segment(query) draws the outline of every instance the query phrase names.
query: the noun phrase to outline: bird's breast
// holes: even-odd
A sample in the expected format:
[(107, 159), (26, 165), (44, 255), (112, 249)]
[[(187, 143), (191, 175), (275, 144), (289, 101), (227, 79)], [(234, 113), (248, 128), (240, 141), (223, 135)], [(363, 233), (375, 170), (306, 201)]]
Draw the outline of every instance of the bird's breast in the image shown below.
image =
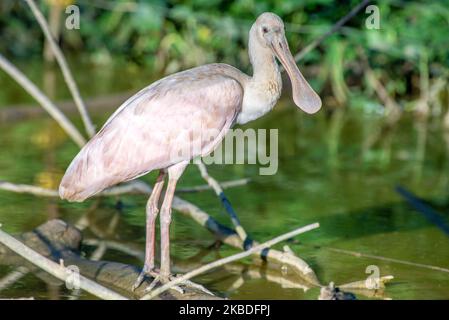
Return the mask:
[(271, 111), (281, 95), (282, 84), (280, 81), (272, 80), (265, 83), (250, 84), (245, 88), (241, 111), (237, 118), (237, 123), (243, 124), (256, 119)]

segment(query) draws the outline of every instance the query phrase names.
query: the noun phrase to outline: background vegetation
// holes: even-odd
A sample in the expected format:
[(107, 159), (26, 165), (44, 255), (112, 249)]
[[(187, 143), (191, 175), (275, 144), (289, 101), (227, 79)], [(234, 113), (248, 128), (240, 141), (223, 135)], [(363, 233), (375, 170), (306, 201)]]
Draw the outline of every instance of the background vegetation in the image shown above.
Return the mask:
[[(121, 59), (127, 63), (142, 66), (155, 74), (170, 73), (193, 66), (219, 61), (226, 62), (248, 71), (249, 63), (246, 48), (249, 27), (257, 15), (265, 11), (274, 11), (284, 19), (292, 52), (296, 52), (329, 29), (338, 20), (360, 1), (311, 0), (307, 1), (287, 0), (258, 1), (254, 0), (221, 1), (217, 0), (166, 1), (160, 0), (143, 1), (69, 0), (48, 0), (40, 6), (48, 14), (58, 3), (67, 4), (76, 3), (81, 11), (81, 29), (76, 32), (61, 27), (60, 44), (65, 52), (75, 56), (80, 54), (93, 63), (104, 64)], [(370, 94), (361, 97), (359, 93), (369, 91), (369, 86), (364, 85), (364, 69), (359, 52), (361, 48), (391, 96), (407, 100), (420, 94), (420, 78), (427, 76), (431, 79), (447, 76), (447, 67), (449, 63), (446, 32), (449, 22), (449, 1), (415, 1), (381, 0), (375, 2), (381, 13), (380, 30), (368, 30), (365, 26), (366, 14), (358, 14), (339, 32), (326, 41), (316, 50), (305, 56), (301, 64), (310, 67), (315, 86), (322, 92), (329, 91), (340, 105), (356, 101), (357, 105), (369, 109), (377, 104)], [(11, 57), (19, 59), (38, 58), (42, 53), (43, 35), (23, 1), (5, 0), (0, 3), (0, 50)], [(358, 99), (348, 99), (349, 94), (365, 100), (362, 105)]]

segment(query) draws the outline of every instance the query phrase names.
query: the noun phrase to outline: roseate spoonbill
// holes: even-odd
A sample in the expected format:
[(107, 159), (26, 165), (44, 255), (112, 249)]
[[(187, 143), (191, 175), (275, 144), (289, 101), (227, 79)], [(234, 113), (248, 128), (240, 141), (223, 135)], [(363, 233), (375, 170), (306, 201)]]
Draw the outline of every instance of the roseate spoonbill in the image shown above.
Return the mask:
[[(256, 20), (249, 32), (249, 56), (253, 69), (252, 77), (227, 64), (209, 64), (173, 74), (153, 83), (130, 98), (109, 118), (102, 128), (82, 149), (67, 169), (59, 188), (61, 198), (73, 201), (82, 201), (113, 185), (139, 177), (153, 170), (160, 171), (146, 206), (146, 251), (144, 267), (133, 288), (139, 286), (146, 275), (150, 275), (162, 282), (170, 281), (169, 227), (171, 220), (171, 206), (177, 182), (191, 159), (211, 153), (234, 124), (243, 124), (262, 116), (272, 109), (280, 97), (282, 82), (276, 59), (283, 65), (291, 80), (294, 103), (305, 112), (311, 114), (317, 112), (321, 106), (320, 98), (307, 82), (297, 67), (287, 44), (282, 19), (272, 13), (263, 13)], [(160, 270), (155, 270), (155, 221), (159, 211), (158, 204), (165, 178), (168, 173), (168, 184), (160, 212), (161, 249)], [(200, 147), (187, 154), (179, 155), (184, 146), (196, 145)], [(205, 129), (209, 133), (205, 139), (203, 133)]]

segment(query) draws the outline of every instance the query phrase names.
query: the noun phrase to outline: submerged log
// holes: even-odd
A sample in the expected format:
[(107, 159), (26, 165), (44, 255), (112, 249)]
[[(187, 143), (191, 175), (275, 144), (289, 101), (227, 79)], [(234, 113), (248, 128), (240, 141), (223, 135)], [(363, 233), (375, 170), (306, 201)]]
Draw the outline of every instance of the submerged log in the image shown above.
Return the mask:
[[(38, 227), (31, 232), (27, 232), (17, 237), (22, 242), (42, 255), (56, 262), (63, 261), (65, 266), (76, 266), (82, 275), (131, 298), (141, 298), (144, 294), (144, 289), (151, 283), (152, 279), (148, 279), (134, 292), (131, 291), (131, 287), (139, 274), (140, 268), (136, 266), (102, 260), (98, 261), (89, 260), (80, 255), (80, 249), (82, 241), (82, 234), (78, 229), (61, 220), (54, 219), (47, 222)], [(26, 261), (15, 253), (4, 246), (0, 245), (0, 264), (22, 266), (33, 272), (43, 280), (61, 284), (62, 282), (53, 278)], [(220, 299), (217, 297), (201, 292), (194, 288), (186, 287), (184, 295), (174, 291), (166, 292), (159, 297), (164, 300), (177, 299)]]

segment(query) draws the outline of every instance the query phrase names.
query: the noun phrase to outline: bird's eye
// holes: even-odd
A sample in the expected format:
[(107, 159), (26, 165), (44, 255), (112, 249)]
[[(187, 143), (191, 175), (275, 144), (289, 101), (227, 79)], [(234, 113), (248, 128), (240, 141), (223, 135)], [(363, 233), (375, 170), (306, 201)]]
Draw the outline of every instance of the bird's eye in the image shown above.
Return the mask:
[(263, 27), (262, 29), (263, 33), (267, 33), (268, 32), (268, 28), (267, 27)]

